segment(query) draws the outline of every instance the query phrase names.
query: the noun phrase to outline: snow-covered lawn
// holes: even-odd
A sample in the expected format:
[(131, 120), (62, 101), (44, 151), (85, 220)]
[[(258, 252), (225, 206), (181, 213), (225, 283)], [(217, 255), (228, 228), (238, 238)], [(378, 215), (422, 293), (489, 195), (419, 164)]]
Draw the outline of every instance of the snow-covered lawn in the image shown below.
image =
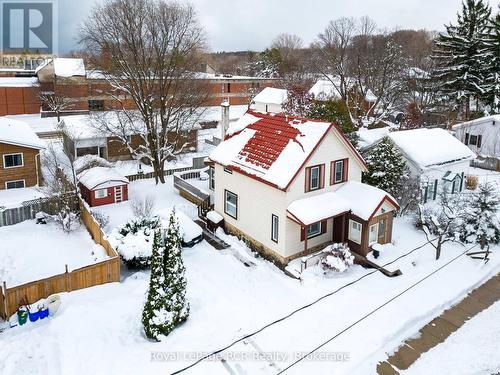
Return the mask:
[[(311, 350), (436, 270), (464, 251), (462, 244), (445, 243), (440, 261), (435, 261), (434, 249), (429, 244), (396, 261), (394, 266), (402, 270), (403, 276), (391, 278), (356, 265), (339, 275), (334, 274), (324, 275), (318, 266), (307, 269), (301, 282), (285, 275), (273, 265), (250, 252), (244, 243), (233, 237), (227, 237), (230, 248), (219, 252), (205, 242), (183, 251), (188, 286), (187, 295), (192, 309), (189, 320), (158, 344), (147, 341), (142, 332), (140, 317), (149, 279), (149, 272), (134, 273), (120, 283), (108, 284), (62, 295), (62, 307), (56, 316), (29, 327), (17, 327), (0, 334), (0, 373), (65, 374), (112, 374), (169, 373), (193, 362), (201, 353), (218, 349), (292, 311), (350, 283), (355, 282), (315, 304), (268, 328), (246, 341), (238, 343), (222, 355), (255, 354), (259, 351), (281, 355), (281, 360), (276, 359), (274, 368), (267, 360), (238, 359), (228, 358), (226, 364), (237, 373), (275, 373), (294, 361), (301, 352)], [(344, 361), (333, 361), (309, 360), (292, 367), (288, 373), (299, 374), (361, 374), (374, 373), (377, 363), (420, 328), (476, 286), (500, 271), (500, 248), (494, 247), (489, 264), (462, 256), (321, 348), (320, 353), (337, 353)], [(170, 176), (165, 185), (156, 186), (152, 180), (130, 183), (130, 197), (156, 196), (155, 213), (174, 205), (194, 214), (195, 207), (176, 194)], [(416, 231), (410, 221), (397, 218), (394, 229), (394, 246), (388, 249), (401, 255), (427, 242), (423, 233)], [(97, 208), (111, 216), (108, 232), (133, 216), (128, 202)], [(207, 374), (227, 373), (221, 361), (212, 360), (203, 362), (186, 373)]]
[(92, 211), (97, 211), (105, 213), (110, 216), (110, 221), (105, 229), (105, 233), (109, 233), (115, 228), (120, 226), (129, 220), (134, 217), (131, 207), (131, 201), (135, 199), (144, 199), (151, 196), (154, 200), (153, 214), (157, 214), (168, 208), (175, 207), (189, 216), (190, 218), (195, 219), (197, 214), (197, 210), (195, 205), (182, 198), (173, 187), (173, 176), (167, 176), (165, 184), (156, 185), (154, 179), (136, 181), (129, 184), (129, 200), (118, 204), (111, 204), (92, 208)]
[(481, 375), (488, 375), (500, 372), (500, 326), (497, 319), (500, 315), (500, 301), (496, 303), (468, 321), (458, 330), (451, 335), (442, 343), (421, 356), (404, 374), (412, 375), (436, 373), (436, 369), (439, 369), (439, 374), (460, 375), (474, 374)]
[(100, 245), (96, 245), (83, 225), (69, 234), (65, 233), (56, 223), (36, 224), (34, 220), (30, 220), (11, 226), (0, 227), (0, 282), (5, 281), (9, 287), (48, 277), (65, 272), (65, 264), (71, 270), (92, 264), (107, 258), (105, 251)]

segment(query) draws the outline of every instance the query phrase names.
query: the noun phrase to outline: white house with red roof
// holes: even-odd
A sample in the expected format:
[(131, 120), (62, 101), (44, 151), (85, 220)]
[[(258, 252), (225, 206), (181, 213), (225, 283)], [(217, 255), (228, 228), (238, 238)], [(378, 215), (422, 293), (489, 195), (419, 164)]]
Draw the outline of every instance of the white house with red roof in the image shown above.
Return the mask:
[(393, 214), (399, 207), (396, 201), (386, 192), (360, 182), (362, 172), (368, 170), (363, 158), (334, 124), (276, 114), (261, 113), (250, 110), (229, 129), (225, 139), (210, 155), (212, 181), (211, 186), (214, 190), (214, 210), (223, 216), (226, 231), (243, 237), (249, 241), (256, 250), (284, 264), (297, 257), (316, 251), (333, 242), (348, 242), (351, 249), (365, 256), (373, 243), (386, 243), (391, 241)]

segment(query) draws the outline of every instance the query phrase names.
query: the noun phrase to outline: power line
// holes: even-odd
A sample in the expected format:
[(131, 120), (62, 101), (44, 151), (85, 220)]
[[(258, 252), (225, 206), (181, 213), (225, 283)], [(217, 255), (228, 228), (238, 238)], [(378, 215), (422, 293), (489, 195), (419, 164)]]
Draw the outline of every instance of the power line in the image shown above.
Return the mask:
[(346, 327), (342, 330), (327, 340), (322, 343), (306, 354), (302, 356), (279, 372), (276, 374), (278, 375), (283, 373), (303, 360), (344, 333), (358, 324), (399, 297), (415, 287), (450, 264), (458, 259), (478, 245), (476, 244), (466, 250), (421, 279), (404, 290), (391, 298), (353, 323)]
[[(172, 375), (179, 374), (197, 365), (203, 361), (228, 349), (240, 342), (252, 337), (268, 328), (289, 318), (297, 313), (310, 307), (352, 285), (373, 274), (379, 272), (379, 268), (374, 270), (352, 281), (341, 286), (335, 290), (324, 295), (309, 303), (294, 310), (288, 314), (265, 325), (257, 330), (250, 333), (240, 338), (221, 348), (203, 356), (191, 364), (183, 368), (172, 373)], [(437, 238), (435, 238), (427, 241), (423, 244), (414, 248), (406, 253), (383, 265), (381, 268), (388, 266), (422, 248)]]

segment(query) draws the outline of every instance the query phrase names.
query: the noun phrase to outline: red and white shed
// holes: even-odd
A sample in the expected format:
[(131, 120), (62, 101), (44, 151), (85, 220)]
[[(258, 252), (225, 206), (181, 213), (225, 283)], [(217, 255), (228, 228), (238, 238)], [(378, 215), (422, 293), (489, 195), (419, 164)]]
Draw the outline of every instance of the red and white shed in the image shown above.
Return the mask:
[(83, 198), (91, 207), (114, 203), (117, 203), (128, 200), (128, 179), (112, 168), (102, 167), (95, 167), (82, 172), (78, 176), (80, 191)]

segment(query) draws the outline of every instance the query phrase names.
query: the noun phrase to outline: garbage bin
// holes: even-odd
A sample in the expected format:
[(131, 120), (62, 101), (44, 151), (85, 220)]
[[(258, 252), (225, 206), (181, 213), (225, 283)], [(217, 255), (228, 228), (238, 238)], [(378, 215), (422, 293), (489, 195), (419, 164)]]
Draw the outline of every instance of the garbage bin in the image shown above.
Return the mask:
[(24, 307), (20, 307), (17, 312), (18, 324), (20, 325), (24, 325), (26, 322), (28, 318), (28, 312)]

